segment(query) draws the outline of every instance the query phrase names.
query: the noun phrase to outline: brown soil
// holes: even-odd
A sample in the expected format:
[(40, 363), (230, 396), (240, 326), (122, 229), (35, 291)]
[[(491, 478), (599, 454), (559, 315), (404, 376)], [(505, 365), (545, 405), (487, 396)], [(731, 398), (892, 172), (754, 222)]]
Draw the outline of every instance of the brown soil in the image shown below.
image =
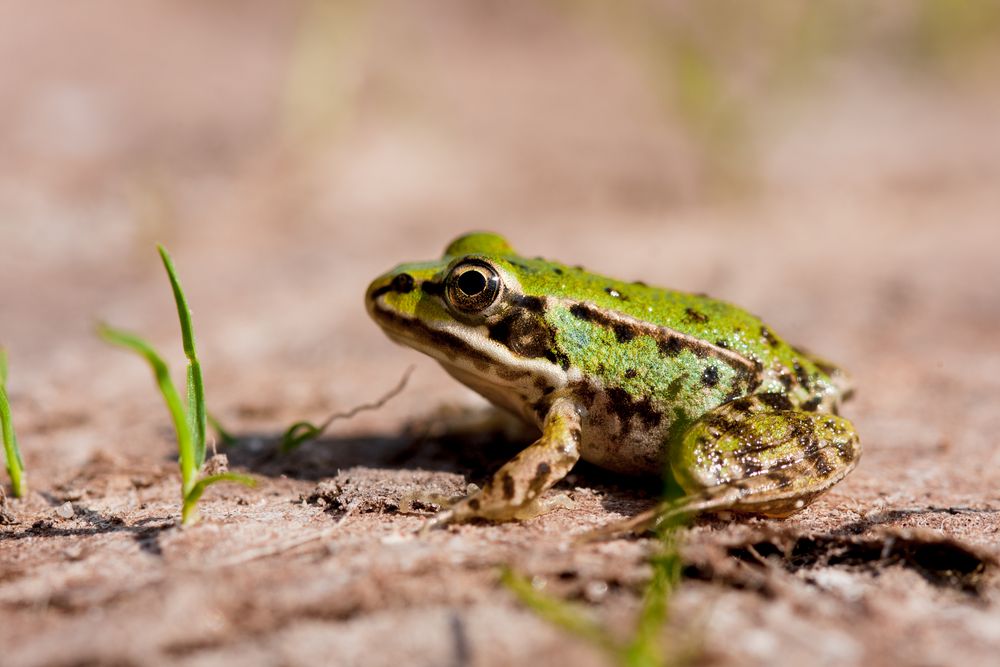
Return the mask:
[[(574, 547), (572, 535), (647, 508), (657, 488), (582, 465), (559, 487), (576, 505), (520, 524), (459, 526), (417, 537), (423, 517), (399, 513), (399, 502), (411, 492), (460, 493), (469, 482), (481, 483), (518, 445), (492, 432), (442, 435), (480, 400), (414, 352), (393, 347), (367, 319), (360, 299), (369, 280), (398, 261), (434, 257), (454, 235), (471, 228), (500, 229), (526, 254), (550, 256), (606, 273), (720, 296), (759, 313), (782, 334), (843, 364), (855, 375), (859, 397), (845, 409), (863, 437), (864, 459), (847, 481), (789, 520), (704, 518), (685, 531), (686, 580), (674, 597), (663, 639), (697, 665), (987, 665), (1000, 652), (1000, 338), (998, 97), (972, 67), (917, 74), (876, 51), (834, 57), (806, 91), (780, 100), (753, 94), (740, 189), (712, 169), (726, 153), (694, 142), (681, 118), (664, 109), (630, 52), (589, 18), (526, 2), (483, 5), (445, 1), (432, 13), (400, 0), (330, 13), (292, 3), (106, 3), (75, 6), (29, 3), (0, 9), (0, 338), (11, 354), (9, 389), (32, 492), (0, 507), (0, 665), (138, 664), (410, 665), (605, 664), (605, 655), (527, 612), (499, 582), (500, 567), (510, 565), (553, 593), (576, 601), (615, 632), (628, 635), (649, 573), (650, 539), (626, 539)], [(169, 421), (142, 362), (95, 340), (92, 324), (99, 318), (147, 334), (180, 371), (182, 359), (170, 293), (152, 247), (158, 239), (172, 250), (193, 307), (211, 409), (239, 440), (225, 450), (233, 468), (256, 476), (258, 488), (216, 485), (204, 496), (200, 525), (179, 529), (179, 485)], [(287, 458), (273, 455), (276, 438), (288, 424), (374, 399), (393, 386), (409, 363), (417, 367), (405, 391), (381, 410), (362, 413)]]

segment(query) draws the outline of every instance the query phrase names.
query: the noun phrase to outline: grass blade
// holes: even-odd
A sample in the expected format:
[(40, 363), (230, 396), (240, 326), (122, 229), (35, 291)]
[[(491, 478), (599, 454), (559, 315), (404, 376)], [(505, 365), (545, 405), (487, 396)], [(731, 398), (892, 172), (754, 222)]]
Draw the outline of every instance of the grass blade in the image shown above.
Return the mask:
[(182, 510), (182, 525), (189, 525), (197, 521), (197, 504), (207, 487), (218, 482), (227, 481), (242, 484), (248, 487), (256, 486), (256, 480), (249, 476), (230, 472), (226, 472), (206, 476), (196, 482), (184, 496)]
[(98, 335), (107, 342), (130, 350), (145, 358), (153, 371), (154, 377), (172, 419), (177, 437), (182, 479), (182, 495), (186, 497), (190, 492), (199, 468), (195, 464), (195, 451), (189, 424), (181, 398), (170, 377), (168, 367), (161, 357), (147, 342), (135, 335), (100, 324), (98, 328)]
[(206, 412), (207, 422), (216, 432), (222, 445), (230, 445), (236, 441), (236, 437), (229, 432), (214, 415)]
[(187, 360), (187, 419), (194, 451), (195, 468), (200, 470), (205, 458), (206, 427), (207, 418), (203, 380), (200, 364), (197, 357), (193, 332), (191, 312), (169, 253), (161, 244), (157, 248), (171, 284), (180, 323), (184, 353)]
[(6, 392), (6, 383), (8, 367), (6, 351), (0, 347), (0, 427), (6, 459), (6, 466), (11, 480), (12, 490), (15, 497), (23, 497), (27, 492), (27, 483), (24, 468), (12, 422), (9, 403)]
[(501, 574), (501, 583), (509, 589), (518, 599), (523, 604), (541, 617), (572, 634), (595, 644), (616, 658), (621, 655), (621, 648), (614, 640), (599, 624), (588, 617), (573, 605), (545, 594), (535, 589), (528, 579), (505, 567)]
[(282, 441), (279, 447), (279, 451), (284, 454), (291, 452), (305, 442), (318, 438), (334, 421), (351, 418), (360, 412), (379, 409), (404, 390), (415, 367), (410, 365), (404, 373), (397, 385), (387, 392), (376, 401), (356, 406), (349, 410), (331, 415), (319, 425), (306, 421), (297, 422), (291, 425), (282, 436)]

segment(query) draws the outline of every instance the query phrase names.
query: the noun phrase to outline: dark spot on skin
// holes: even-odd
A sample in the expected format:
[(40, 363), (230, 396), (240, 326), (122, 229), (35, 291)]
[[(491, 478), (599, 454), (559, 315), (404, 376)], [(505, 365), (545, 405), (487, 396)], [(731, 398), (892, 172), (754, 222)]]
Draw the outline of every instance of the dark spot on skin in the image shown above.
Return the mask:
[(619, 343), (627, 343), (634, 339), (636, 333), (632, 327), (624, 323), (617, 323), (613, 328), (614, 333), (616, 338)]
[(770, 347), (777, 347), (779, 343), (774, 333), (766, 326), (762, 325), (760, 329), (760, 335)]
[(668, 400), (672, 400), (677, 397), (683, 387), (684, 382), (688, 379), (688, 373), (682, 373), (671, 381), (666, 390), (665, 395)]
[(533, 497), (540, 493), (545, 487), (549, 479), (551, 468), (549, 464), (543, 461), (538, 464), (535, 475), (529, 483), (529, 497)]
[(555, 267), (551, 270), (557, 275), (563, 275), (563, 273), (564, 273), (562, 269), (558, 267)]
[(510, 340), (512, 336), (512, 330), (518, 318), (518, 314), (515, 313), (506, 317), (493, 325), (489, 327), (489, 336), (491, 339), (501, 343), (510, 348)]
[(784, 368), (779, 368), (779, 376), (778, 378), (786, 390), (790, 390), (794, 382), (792, 375)]
[(716, 366), (712, 365), (707, 367), (702, 374), (701, 381), (704, 386), (709, 387), (714, 387), (718, 384), (719, 378), (719, 372)]
[(793, 406), (790, 400), (786, 395), (779, 393), (765, 393), (757, 395), (758, 400), (772, 410), (779, 411), (792, 410)]
[(473, 498), (468, 501), (468, 506), (474, 511), (478, 511), (481, 505), (479, 499)]
[(810, 388), (810, 380), (808, 375), (797, 359), (793, 364), (795, 375), (800, 385), (808, 391)]
[(638, 286), (642, 287), (646, 287), (648, 286), (646, 282), (639, 280), (637, 280), (632, 282), (632, 284)]
[(575, 384), (572, 389), (574, 394), (585, 407), (590, 408), (594, 403), (597, 393), (597, 389), (585, 381)]
[(837, 441), (834, 445), (839, 457), (843, 463), (850, 463), (854, 458), (854, 448), (851, 442), (847, 441)]
[(629, 379), (635, 379), (638, 375), (638, 371), (634, 368), (630, 368), (625, 371), (625, 377)]
[(571, 364), (568, 356), (560, 351), (551, 349), (545, 352), (544, 357), (553, 364), (557, 364), (564, 370), (568, 370)]
[(739, 459), (739, 463), (745, 476), (748, 477), (753, 477), (760, 474), (762, 472), (762, 468), (757, 458), (749, 456), (745, 456)]
[(609, 410), (617, 416), (621, 426), (621, 435), (624, 436), (628, 434), (631, 429), (630, 421), (635, 412), (634, 406), (630, 396), (627, 391), (619, 387), (612, 387), (606, 390), (609, 406)]
[(515, 483), (513, 477), (508, 473), (504, 473), (501, 481), (502, 483), (502, 491), (504, 499), (509, 501), (515, 496)]
[(671, 337), (658, 341), (658, 350), (662, 355), (672, 357), (678, 355), (683, 348), (683, 342), (679, 337), (671, 336)]
[(687, 317), (691, 321), (696, 322), (702, 324), (707, 323), (709, 320), (708, 316), (692, 308), (689, 307), (685, 309), (685, 313)]
[(489, 338), (502, 344), (518, 355), (528, 358), (544, 357), (555, 363), (563, 362), (554, 350), (555, 344), (553, 333), (547, 323), (540, 317), (527, 309), (515, 309), (508, 315), (498, 322), (489, 327)]
[(543, 397), (534, 403), (532, 407), (539, 419), (544, 420), (551, 407), (552, 400), (549, 395), (543, 395)]
[(520, 295), (513, 297), (514, 305), (536, 313), (541, 313), (545, 311), (544, 302), (542, 298), (535, 296)]
[(806, 401), (801, 405), (801, 410), (808, 412), (815, 412), (819, 406), (822, 401), (822, 396), (817, 395)]
[(572, 268), (576, 270), (581, 272), (585, 272), (587, 270), (581, 265), (574, 265)]
[(443, 284), (428, 280), (426, 280), (421, 283), (421, 290), (426, 294), (434, 296), (439, 296), (443, 294), (444, 288)]
[(723, 403), (727, 403), (745, 394), (746, 390), (737, 384), (728, 392), (724, 398)]
[(586, 321), (592, 321), (592, 311), (582, 304), (578, 303), (570, 306), (570, 313), (577, 318)]
[(656, 410), (650, 398), (646, 397), (636, 403), (636, 412), (643, 423), (648, 428), (653, 428), (659, 425), (662, 420), (662, 414)]
[(813, 467), (818, 475), (823, 478), (828, 477), (833, 472), (833, 468), (826, 459), (822, 451), (818, 449), (807, 458)]
[(544, 396), (546, 396), (554, 391), (555, 389), (553, 386), (549, 385), (545, 379), (541, 377), (537, 377), (534, 381), (534, 384), (537, 390)]
[(715, 345), (724, 349), (729, 349), (729, 343), (722, 339), (720, 339), (715, 342)]
[(627, 301), (628, 297), (623, 294), (618, 290), (609, 286), (604, 288), (604, 291), (614, 298), (619, 299), (623, 301)]
[(792, 481), (790, 477), (784, 473), (779, 471), (772, 471), (767, 473), (766, 477), (775, 483), (778, 488), (784, 488), (790, 485)]
[(627, 435), (633, 427), (632, 418), (637, 416), (646, 428), (654, 428), (662, 422), (662, 414), (657, 410), (649, 397), (645, 397), (639, 400), (633, 400), (630, 394), (625, 390), (619, 387), (613, 387), (607, 390), (609, 402), (609, 410), (617, 416), (621, 426), (621, 435)]

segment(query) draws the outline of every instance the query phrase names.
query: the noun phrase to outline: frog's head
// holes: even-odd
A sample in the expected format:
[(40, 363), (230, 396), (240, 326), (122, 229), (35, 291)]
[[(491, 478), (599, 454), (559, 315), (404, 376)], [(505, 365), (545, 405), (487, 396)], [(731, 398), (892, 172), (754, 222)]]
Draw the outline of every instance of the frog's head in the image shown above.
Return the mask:
[(546, 300), (542, 295), (526, 293), (522, 285), (536, 261), (520, 258), (503, 237), (488, 233), (472, 233), (452, 241), (439, 261), (402, 264), (372, 282), (366, 293), (366, 304), (369, 313), (391, 339), (425, 353), (436, 359), (455, 377), (494, 401), (519, 409), (527, 398), (523, 390), (516, 399), (512, 389), (534, 386), (550, 390), (565, 383), (567, 362), (557, 353), (552, 329), (544, 319)]

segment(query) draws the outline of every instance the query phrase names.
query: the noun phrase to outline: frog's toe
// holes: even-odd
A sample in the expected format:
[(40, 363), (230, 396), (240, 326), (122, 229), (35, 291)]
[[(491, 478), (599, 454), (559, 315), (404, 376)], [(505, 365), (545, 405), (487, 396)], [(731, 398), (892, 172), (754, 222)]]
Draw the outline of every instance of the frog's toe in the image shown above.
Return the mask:
[(415, 532), (421, 536), (426, 535), (433, 530), (444, 527), (454, 521), (454, 514), (451, 509), (443, 509), (435, 515), (424, 522)]

